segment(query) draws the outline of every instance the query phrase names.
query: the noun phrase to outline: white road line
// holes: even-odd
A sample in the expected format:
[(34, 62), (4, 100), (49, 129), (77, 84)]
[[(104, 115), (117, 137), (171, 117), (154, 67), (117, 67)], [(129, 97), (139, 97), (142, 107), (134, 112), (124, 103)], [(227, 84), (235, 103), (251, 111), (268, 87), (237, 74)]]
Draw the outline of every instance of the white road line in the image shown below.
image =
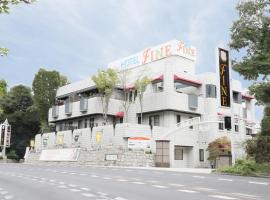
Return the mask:
[(128, 200), (128, 199), (121, 197), (118, 197), (114, 198), (114, 200)]
[(60, 185), (56, 187), (60, 188), (64, 188), (64, 189), (68, 187), (64, 185)]
[(7, 195), (3, 197), (8, 200), (9, 199), (13, 199), (15, 197), (11, 195)]
[(82, 190), (76, 189), (69, 189), (70, 191), (75, 192), (80, 192)]
[(194, 178), (204, 179), (206, 177), (202, 176), (191, 176)]
[(223, 181), (227, 181), (232, 182), (234, 180), (230, 179), (220, 178), (217, 180)]
[(171, 186), (177, 187), (181, 187), (185, 186), (185, 185), (173, 183), (169, 184)]
[(261, 182), (249, 181), (248, 183), (262, 185), (268, 185), (268, 183), (266, 182)]
[(113, 178), (108, 177), (104, 177), (101, 179), (107, 180), (111, 180)]
[(121, 179), (117, 179), (117, 181), (121, 182), (125, 182), (129, 180)]
[(86, 197), (94, 197), (97, 196), (91, 193), (82, 193), (81, 195), (85, 196)]
[(199, 192), (192, 190), (176, 190), (180, 192), (191, 193), (199, 193)]
[(154, 180), (150, 180), (146, 182), (152, 183), (156, 183), (159, 182)]
[(167, 186), (159, 185), (152, 185), (153, 187), (165, 189), (165, 188), (169, 188)]
[(208, 191), (213, 191), (217, 189), (203, 187), (197, 187), (193, 189), (195, 189), (195, 190)]
[(95, 175), (91, 175), (92, 178), (97, 178), (99, 176)]
[(253, 195), (240, 193), (232, 193), (232, 195), (235, 195), (243, 197), (252, 198), (260, 198), (260, 196)]
[(82, 190), (86, 191), (90, 191), (90, 189), (86, 188), (79, 188)]
[(140, 185), (144, 185), (146, 183), (140, 182), (131, 182), (131, 183)]
[(221, 199), (232, 200), (236, 200), (237, 198), (227, 196), (219, 195), (210, 195), (210, 197)]
[(72, 184), (67, 185), (71, 187), (76, 187), (76, 185)]
[(6, 191), (0, 191), (0, 194), (3, 195), (8, 194), (8, 192)]
[(107, 193), (101, 192), (97, 192), (99, 195), (104, 196), (109, 195)]

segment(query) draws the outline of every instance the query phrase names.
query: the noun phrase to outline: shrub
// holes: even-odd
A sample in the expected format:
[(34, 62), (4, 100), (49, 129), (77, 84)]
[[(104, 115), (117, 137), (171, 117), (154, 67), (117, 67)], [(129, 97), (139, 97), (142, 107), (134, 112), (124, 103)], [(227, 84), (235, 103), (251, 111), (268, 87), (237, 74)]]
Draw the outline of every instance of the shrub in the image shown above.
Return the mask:
[(19, 157), (16, 152), (15, 150), (11, 150), (8, 154), (7, 152), (7, 158), (9, 159), (18, 160), (19, 158)]
[(256, 163), (255, 160), (251, 159), (246, 159), (248, 160), (237, 160), (234, 166), (224, 167), (217, 170), (220, 172), (231, 173), (233, 174), (246, 175), (244, 176), (249, 175), (256, 176), (264, 174), (264, 175), (270, 175), (270, 164), (268, 163)]

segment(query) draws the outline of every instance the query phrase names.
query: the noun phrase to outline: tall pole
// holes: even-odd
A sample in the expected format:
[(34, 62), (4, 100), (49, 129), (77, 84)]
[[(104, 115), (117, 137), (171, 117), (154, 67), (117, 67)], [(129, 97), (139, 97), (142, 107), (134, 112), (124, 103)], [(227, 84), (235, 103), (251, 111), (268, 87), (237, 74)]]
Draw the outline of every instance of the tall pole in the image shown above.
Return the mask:
[(3, 124), (5, 126), (4, 139), (2, 151), (2, 154), (3, 160), (6, 160), (6, 143), (7, 137), (8, 127), (8, 123), (7, 118)]

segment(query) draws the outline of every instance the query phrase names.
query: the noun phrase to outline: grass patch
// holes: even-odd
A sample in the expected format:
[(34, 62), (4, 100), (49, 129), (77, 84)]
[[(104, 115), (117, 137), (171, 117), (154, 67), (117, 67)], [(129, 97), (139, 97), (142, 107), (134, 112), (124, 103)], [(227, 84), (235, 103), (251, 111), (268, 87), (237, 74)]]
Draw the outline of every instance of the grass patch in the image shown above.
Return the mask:
[(249, 159), (250, 160), (237, 160), (234, 166), (225, 167), (217, 169), (218, 172), (220, 172), (234, 174), (246, 176), (270, 176), (270, 164), (268, 163), (257, 163), (253, 160)]

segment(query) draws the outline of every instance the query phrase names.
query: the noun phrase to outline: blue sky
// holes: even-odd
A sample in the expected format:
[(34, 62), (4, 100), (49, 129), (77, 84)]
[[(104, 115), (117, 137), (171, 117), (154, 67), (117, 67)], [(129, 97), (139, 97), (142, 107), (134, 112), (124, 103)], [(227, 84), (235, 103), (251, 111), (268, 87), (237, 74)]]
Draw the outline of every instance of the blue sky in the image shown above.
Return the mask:
[[(21, 5), (12, 7), (10, 15), (0, 15), (0, 46), (4, 46), (10, 49), (9, 57), (0, 57), (0, 78), (6, 79), (10, 87), (19, 84), (31, 85), (34, 76), (40, 67), (56, 70), (67, 76), (71, 82), (86, 78), (111, 61), (138, 52), (149, 46), (153, 46), (174, 39), (181, 40), (196, 47), (198, 52), (196, 67), (196, 73), (214, 71), (216, 66), (215, 49), (218, 45), (227, 45), (230, 37), (230, 30), (233, 20), (237, 19), (237, 14), (235, 8), (237, 1), (220, 0), (216, 1), (212, 0), (99, 0), (40, 0), (32, 5)], [(233, 72), (233, 77), (242, 81), (248, 87), (251, 83), (242, 79), (237, 73)], [(256, 113), (257, 119), (261, 119), (262, 109), (258, 108)], [(234, 52), (233, 57), (238, 56)]]

